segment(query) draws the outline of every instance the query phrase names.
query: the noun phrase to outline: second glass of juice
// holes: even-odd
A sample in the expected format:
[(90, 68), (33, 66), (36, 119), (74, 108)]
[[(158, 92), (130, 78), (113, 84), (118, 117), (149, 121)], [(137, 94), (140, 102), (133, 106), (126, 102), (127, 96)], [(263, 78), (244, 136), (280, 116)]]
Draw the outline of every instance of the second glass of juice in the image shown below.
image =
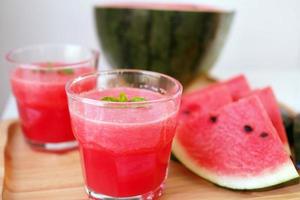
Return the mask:
[(65, 90), (65, 85), (68, 80), (85, 73), (95, 72), (99, 56), (97, 51), (74, 45), (38, 45), (18, 49), (11, 51), (7, 56), (8, 62), (13, 65), (10, 79), (13, 92), (16, 98), (22, 128), (25, 137), (28, 143), (35, 148), (50, 151), (62, 151), (76, 147), (77, 143), (72, 132), (67, 102), (67, 98)]
[(162, 189), (166, 178), (172, 143), (175, 132), (178, 112), (182, 90), (181, 84), (176, 80), (168, 76), (158, 73), (139, 70), (113, 70), (104, 72), (94, 73), (77, 78), (67, 84), (66, 88), (68, 96), (73, 131), (79, 143), (83, 170), (87, 192), (89, 196), (95, 199), (157, 199), (162, 193)]

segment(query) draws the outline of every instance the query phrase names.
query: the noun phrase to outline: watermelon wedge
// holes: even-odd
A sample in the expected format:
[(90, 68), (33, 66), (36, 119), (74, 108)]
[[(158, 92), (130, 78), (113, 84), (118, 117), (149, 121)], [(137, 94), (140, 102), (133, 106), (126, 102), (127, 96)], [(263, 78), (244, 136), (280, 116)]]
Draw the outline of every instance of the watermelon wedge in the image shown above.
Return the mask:
[(199, 94), (204, 93), (218, 87), (223, 86), (227, 87), (228, 91), (229, 91), (231, 96), (234, 101), (239, 99), (247, 95), (251, 92), (251, 89), (245, 76), (243, 75), (239, 75), (230, 79), (220, 82), (215, 83), (208, 86), (204, 88), (199, 89), (189, 93), (188, 92), (189, 96), (194, 95), (199, 96)]
[(257, 95), (262, 103), (268, 114), (281, 140), (284, 145), (285, 150), (290, 154), (292, 154), (291, 153), (287, 137), (287, 133), (286, 133), (278, 104), (277, 100), (271, 87), (266, 87), (266, 88), (255, 90), (249, 93), (248, 96), (251, 95)]
[[(233, 101), (235, 101), (244, 97), (252, 95), (257, 95), (260, 99), (277, 131), (278, 134), (285, 148), (289, 155), (291, 155), (291, 153), (288, 142), (287, 135), (285, 130), (277, 101), (275, 96), (271, 88), (269, 87), (262, 89), (255, 90), (251, 91), (251, 89), (245, 76), (243, 75), (238, 75), (228, 80), (221, 82), (213, 84), (205, 88), (200, 89), (185, 95), (189, 100), (190, 104), (197, 101), (196, 99), (211, 90), (216, 90), (216, 88), (225, 86), (229, 92), (231, 96)], [(199, 104), (206, 105), (202, 102), (206, 102), (205, 97), (203, 98), (205, 99), (196, 103)], [(194, 112), (197, 113), (202, 112), (198, 109), (194, 109)], [(221, 96), (217, 96), (214, 98), (213, 97), (210, 99), (219, 99)], [(224, 103), (220, 105), (225, 105)], [(208, 109), (212, 107), (208, 107)], [(226, 102), (229, 103), (231, 102)]]
[(187, 168), (206, 179), (221, 186), (234, 189), (255, 189), (273, 186), (298, 177), (298, 174), (289, 156), (284, 149), (277, 133), (262, 104), (257, 96), (252, 96), (226, 105), (216, 111), (204, 113), (196, 116), (192, 119), (179, 124), (173, 144), (173, 153)]
[(221, 83), (222, 84), (227, 86), (232, 96), (233, 100), (237, 100), (249, 93), (251, 89), (245, 76), (243, 75), (239, 75)]
[(179, 123), (185, 123), (187, 119), (188, 120), (190, 119), (194, 119), (197, 115), (209, 112), (212, 110), (215, 110), (227, 104), (232, 102), (232, 98), (230, 92), (226, 86), (220, 85), (217, 87), (213, 87), (209, 89), (211, 90), (201, 90), (187, 94), (185, 94), (182, 98), (181, 105), (179, 113)]

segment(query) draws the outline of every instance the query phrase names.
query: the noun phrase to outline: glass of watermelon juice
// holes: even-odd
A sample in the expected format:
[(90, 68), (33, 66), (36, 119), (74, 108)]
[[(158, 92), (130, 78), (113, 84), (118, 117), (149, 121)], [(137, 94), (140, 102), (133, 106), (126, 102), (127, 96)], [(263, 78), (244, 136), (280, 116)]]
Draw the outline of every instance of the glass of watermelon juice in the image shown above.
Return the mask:
[(67, 97), (65, 91), (65, 85), (67, 81), (79, 75), (86, 73), (95, 72), (98, 60), (98, 52), (94, 50), (89, 49), (74, 45), (37, 45), (14, 50), (7, 54), (7, 60), (13, 66), (12, 69), (10, 79), (12, 90), (16, 98), (19, 114), (21, 124), (24, 135), (29, 144), (36, 149), (50, 151), (62, 151), (76, 147), (77, 143), (72, 132), (67, 102)]
[(77, 78), (66, 85), (72, 124), (75, 136), (79, 142), (84, 177), (88, 195), (95, 199), (157, 199), (162, 193), (163, 184), (166, 178), (172, 142), (175, 132), (177, 121), (177, 113), (179, 109), (182, 87), (178, 81), (168, 76), (154, 72), (139, 70), (129, 70), (125, 69), (99, 72)]

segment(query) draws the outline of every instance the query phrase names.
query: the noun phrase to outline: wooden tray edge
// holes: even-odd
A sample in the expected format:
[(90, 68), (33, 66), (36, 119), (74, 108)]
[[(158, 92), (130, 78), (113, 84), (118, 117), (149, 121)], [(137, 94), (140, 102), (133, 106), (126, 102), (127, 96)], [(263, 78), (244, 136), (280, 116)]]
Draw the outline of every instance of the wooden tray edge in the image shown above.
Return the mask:
[[(5, 153), (7, 145), (7, 143), (10, 139), (11, 138), (9, 134), (16, 123), (20, 122), (19, 121), (18, 119), (8, 119), (10, 120), (0, 121), (0, 195), (0, 200), (2, 196), (3, 198), (3, 190), (5, 187)], [(295, 111), (293, 110), (288, 106), (282, 103), (279, 103), (280, 106), (287, 110), (290, 115), (291, 116), (295, 116)], [(213, 83), (217, 80), (213, 77), (207, 77), (204, 79), (210, 83), (208, 84)], [(265, 197), (256, 197), (259, 199)]]
[(8, 132), (10, 127), (18, 121), (17, 119), (9, 119), (0, 122), (0, 186), (1, 196), (3, 196), (3, 192), (5, 176), (5, 150), (7, 142), (8, 136)]

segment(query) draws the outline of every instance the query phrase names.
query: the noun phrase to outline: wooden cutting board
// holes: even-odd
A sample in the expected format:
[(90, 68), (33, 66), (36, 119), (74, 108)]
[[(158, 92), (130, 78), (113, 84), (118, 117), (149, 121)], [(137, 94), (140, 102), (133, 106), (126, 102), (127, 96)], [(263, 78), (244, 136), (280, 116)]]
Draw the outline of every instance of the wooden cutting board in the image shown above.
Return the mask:
[[(57, 154), (38, 152), (33, 150), (26, 144), (21, 131), (18, 120), (10, 120), (1, 123), (0, 144), (0, 171), (0, 188), (2, 192), (2, 198), (5, 200), (71, 200), (88, 199), (84, 191), (79, 155), (77, 150), (62, 154)], [(260, 192), (252, 192), (234, 191), (219, 187), (212, 184), (195, 175), (178, 162), (171, 161), (170, 165), (169, 176), (166, 183), (166, 188), (162, 200), (193, 200), (202, 199), (211, 200), (226, 199), (235, 200), (246, 199), (265, 200), (269, 199), (276, 200), (282, 199), (293, 200), (300, 199), (300, 184), (296, 184), (268, 191)]]
[[(25, 142), (20, 127), (18, 120), (1, 121), (0, 128), (0, 191), (3, 200), (75, 200), (88, 199), (84, 191), (79, 156), (77, 149), (63, 154), (44, 153), (32, 150)], [(255, 191), (234, 191), (219, 187), (195, 175), (178, 162), (171, 161), (170, 164), (169, 176), (166, 183), (166, 186), (162, 200), (197, 200), (201, 199), (210, 200), (217, 200), (221, 199), (232, 200), (248, 199), (255, 200), (295, 200), (300, 199), (300, 184), (295, 184), (263, 192)]]

